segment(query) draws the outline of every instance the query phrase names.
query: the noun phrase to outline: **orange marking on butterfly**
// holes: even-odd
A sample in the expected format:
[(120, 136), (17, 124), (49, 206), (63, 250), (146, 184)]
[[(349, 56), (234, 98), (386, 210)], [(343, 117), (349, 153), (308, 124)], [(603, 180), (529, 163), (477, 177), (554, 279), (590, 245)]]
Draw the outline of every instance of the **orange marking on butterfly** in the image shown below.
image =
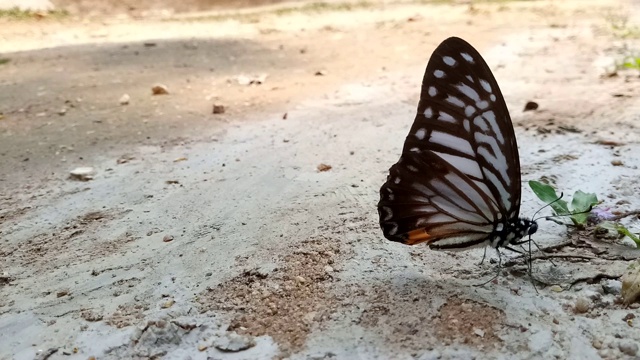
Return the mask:
[(414, 230), (407, 233), (407, 237), (405, 243), (409, 245), (413, 245), (427, 241), (428, 242), (432, 240), (432, 236), (427, 233), (424, 227), (421, 229)]

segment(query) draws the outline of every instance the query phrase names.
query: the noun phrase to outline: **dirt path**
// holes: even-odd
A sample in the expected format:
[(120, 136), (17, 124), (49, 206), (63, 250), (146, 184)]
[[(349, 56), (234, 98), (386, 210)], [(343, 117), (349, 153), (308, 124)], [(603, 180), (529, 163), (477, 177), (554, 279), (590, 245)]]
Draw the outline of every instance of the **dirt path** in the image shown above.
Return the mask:
[[(593, 191), (619, 211), (638, 207), (638, 79), (633, 72), (603, 79), (603, 64), (617, 58), (622, 41), (612, 35), (604, 14), (628, 11), (630, 5), (605, 1), (543, 1), (471, 5), (431, 5), (397, 4), (319, 12), (261, 13), (224, 20), (207, 18), (70, 23), (2, 23), (0, 54), (10, 62), (0, 66), (0, 268), (4, 273), (0, 283), (0, 358), (31, 359), (55, 350), (48, 359), (77, 358), (267, 359), (287, 356), (294, 359), (560, 358), (618, 358), (640, 341), (638, 329), (622, 320), (632, 310), (622, 307), (598, 282), (556, 292), (547, 287), (537, 294), (521, 270), (508, 272), (496, 282), (482, 287), (472, 286), (493, 276), (495, 264), (478, 265), (482, 251), (449, 254), (391, 244), (382, 238), (375, 209), (380, 185), (397, 157), (413, 117), (424, 66), (433, 48), (448, 35), (462, 36), (478, 48), (493, 68), (512, 113), (520, 146), (524, 180), (548, 177), (561, 189)], [(628, 262), (596, 259), (586, 262), (535, 263), (540, 275), (566, 286), (577, 277), (620, 274)], [(543, 246), (566, 239), (565, 228), (545, 221), (536, 240)], [(88, 183), (68, 180), (68, 171), (78, 166), (94, 166), (96, 178)], [(529, 216), (542, 205), (524, 188), (522, 213)], [(261, 85), (239, 85), (237, 76), (269, 74)], [(152, 84), (165, 83), (171, 94), (151, 96)], [(573, 308), (580, 297), (591, 306), (586, 313), (576, 314)], [(520, 111), (529, 99), (540, 103), (539, 112)], [(211, 114), (213, 103), (225, 105), (225, 114)], [(118, 104), (123, 93), (131, 97), (129, 105)], [(602, 145), (598, 140), (617, 141), (621, 146)], [(331, 171), (318, 172), (320, 163), (331, 165)]]

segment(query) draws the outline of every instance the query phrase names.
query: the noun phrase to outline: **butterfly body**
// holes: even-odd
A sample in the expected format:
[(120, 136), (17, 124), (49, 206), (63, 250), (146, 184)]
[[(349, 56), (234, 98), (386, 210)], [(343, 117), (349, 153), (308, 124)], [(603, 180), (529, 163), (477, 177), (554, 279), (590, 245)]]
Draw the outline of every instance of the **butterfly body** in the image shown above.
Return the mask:
[(521, 193), (520, 163), (515, 135), (506, 105), (497, 83), (488, 66), (477, 51), (462, 39), (452, 37), (442, 42), (436, 49), (430, 59), (423, 78), (421, 95), (415, 120), (405, 141), (401, 157), (390, 169), (386, 182), (381, 187), (378, 208), (381, 229), (387, 239), (411, 245), (424, 242), (437, 250), (462, 250), (484, 246), (509, 248), (527, 241), (522, 239), (536, 232), (538, 226), (535, 222), (519, 216)]

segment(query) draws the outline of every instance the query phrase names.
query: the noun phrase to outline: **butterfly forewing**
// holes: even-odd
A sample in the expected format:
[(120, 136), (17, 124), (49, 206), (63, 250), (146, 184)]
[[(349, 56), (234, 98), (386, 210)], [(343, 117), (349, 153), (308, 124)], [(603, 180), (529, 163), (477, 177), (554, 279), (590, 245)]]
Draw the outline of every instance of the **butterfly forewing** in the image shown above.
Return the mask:
[(477, 51), (464, 40), (453, 37), (441, 43), (431, 56), (425, 72), (416, 118), (406, 139), (400, 160), (391, 168), (387, 182), (381, 187), (381, 199), (378, 206), (381, 226), (387, 239), (413, 244), (426, 241), (434, 248), (464, 248), (485, 244), (488, 236), (498, 224), (518, 220), (521, 187), (519, 158), (513, 127), (502, 94), (488, 66)]

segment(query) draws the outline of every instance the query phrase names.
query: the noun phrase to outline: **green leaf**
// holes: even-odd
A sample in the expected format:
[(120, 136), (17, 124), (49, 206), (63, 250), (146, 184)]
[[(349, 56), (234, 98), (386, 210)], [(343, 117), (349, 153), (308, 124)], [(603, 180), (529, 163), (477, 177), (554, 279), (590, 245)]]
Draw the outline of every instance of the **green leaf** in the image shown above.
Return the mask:
[(621, 224), (609, 221), (604, 221), (598, 225), (598, 228), (606, 229), (610, 233), (623, 235), (628, 237), (634, 241), (640, 249), (640, 239), (638, 235), (634, 234)]
[(617, 229), (616, 224), (610, 221), (604, 221), (597, 225), (597, 228), (601, 228), (606, 230), (610, 232), (617, 233), (618, 230)]
[(571, 211), (569, 211), (567, 202), (563, 200), (558, 200), (559, 196), (557, 195), (555, 189), (551, 186), (537, 181), (529, 180), (529, 185), (534, 193), (539, 199), (545, 203), (549, 204), (557, 215), (567, 214)]
[(572, 215), (571, 218), (575, 225), (581, 225), (586, 224), (589, 213), (585, 211), (588, 211), (590, 207), (595, 206), (598, 202), (597, 196), (592, 193), (586, 193), (579, 190), (574, 193), (571, 205), (572, 209), (572, 212), (584, 212), (586, 213)]
[(626, 236), (630, 238), (635, 242), (637, 247), (640, 247), (640, 239), (638, 236), (634, 234), (625, 227), (619, 224), (616, 224), (617, 231), (621, 234)]

